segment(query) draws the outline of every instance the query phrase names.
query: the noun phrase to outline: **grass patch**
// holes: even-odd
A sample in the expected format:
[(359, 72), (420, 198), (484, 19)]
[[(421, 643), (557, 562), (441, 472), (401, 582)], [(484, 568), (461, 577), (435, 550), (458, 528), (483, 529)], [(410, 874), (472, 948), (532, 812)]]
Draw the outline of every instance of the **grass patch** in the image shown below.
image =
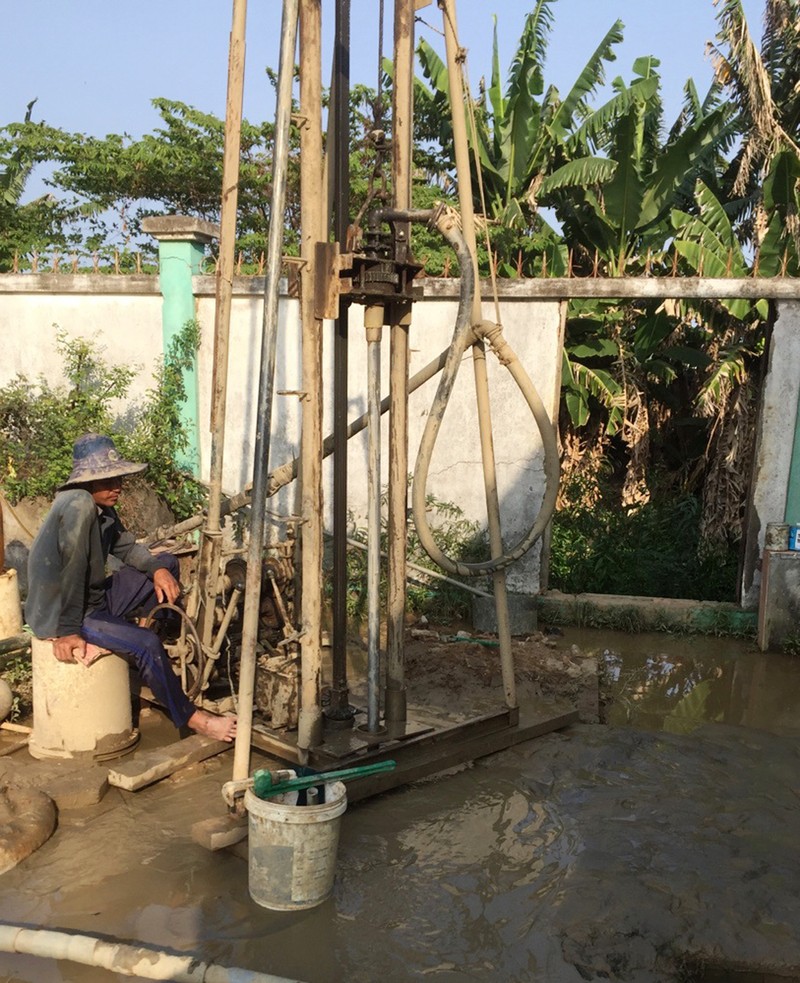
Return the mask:
[(550, 587), (570, 594), (593, 593), (735, 602), (739, 548), (736, 542), (712, 546), (700, 540), (701, 503), (695, 496), (684, 495), (678, 499), (655, 501), (634, 507), (611, 506), (602, 500), (591, 506), (569, 505), (554, 516), (550, 566)]

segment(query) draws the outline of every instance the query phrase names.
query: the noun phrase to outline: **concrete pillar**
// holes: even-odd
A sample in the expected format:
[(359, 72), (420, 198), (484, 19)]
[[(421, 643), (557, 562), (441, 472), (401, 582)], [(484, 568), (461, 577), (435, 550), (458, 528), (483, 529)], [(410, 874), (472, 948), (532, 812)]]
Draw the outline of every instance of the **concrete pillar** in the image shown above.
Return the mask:
[[(787, 486), (786, 504), (784, 515), (784, 522), (793, 525), (800, 525), (800, 403), (798, 407), (794, 421), (792, 451)], [(797, 343), (798, 331), (800, 327), (800, 305), (796, 302), (790, 302), (780, 301), (778, 305), (779, 317), (789, 324), (794, 347)], [(797, 350), (795, 346), (795, 350), (790, 353), (791, 364), (795, 372), (794, 378), (796, 383)], [(786, 423), (791, 419), (787, 406)]]
[[(201, 219), (178, 215), (146, 217), (142, 223), (142, 230), (157, 239), (159, 246), (159, 280), (163, 301), (162, 316), (163, 350), (167, 351), (172, 340), (186, 322), (196, 317), (195, 301), (192, 285), (192, 276), (200, 274), (206, 245), (219, 236), (219, 225)], [(196, 366), (184, 373), (186, 399), (182, 412), (182, 418), (189, 440), (187, 452), (180, 464), (196, 476), (200, 474), (199, 405), (197, 370)]]
[(754, 608), (759, 607), (762, 575), (761, 571), (767, 524), (782, 521), (791, 525), (800, 524), (800, 409), (798, 403), (798, 378), (797, 367), (800, 356), (800, 301), (780, 299), (777, 304), (777, 315), (769, 342), (767, 372), (761, 396), (754, 462), (748, 527), (745, 531), (746, 540), (742, 581), (742, 607)]

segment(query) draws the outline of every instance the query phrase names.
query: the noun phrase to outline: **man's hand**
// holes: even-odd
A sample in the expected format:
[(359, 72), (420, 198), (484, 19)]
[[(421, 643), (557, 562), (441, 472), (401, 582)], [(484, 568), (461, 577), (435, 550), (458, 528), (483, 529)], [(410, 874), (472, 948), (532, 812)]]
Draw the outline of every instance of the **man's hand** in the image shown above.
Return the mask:
[(174, 604), (180, 595), (181, 591), (179, 583), (166, 568), (158, 568), (153, 575), (153, 581), (155, 593), (159, 603), (167, 603)]
[(54, 655), (58, 661), (66, 663), (74, 663), (80, 661), (84, 661), (86, 653), (86, 641), (79, 634), (73, 634), (56, 638), (53, 641)]

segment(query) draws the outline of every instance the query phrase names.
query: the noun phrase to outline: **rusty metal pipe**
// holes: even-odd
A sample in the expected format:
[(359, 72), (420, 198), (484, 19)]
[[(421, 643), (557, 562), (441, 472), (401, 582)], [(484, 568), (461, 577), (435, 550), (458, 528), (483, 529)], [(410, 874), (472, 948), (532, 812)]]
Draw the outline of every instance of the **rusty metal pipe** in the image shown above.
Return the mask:
[[(350, 704), (347, 676), (347, 573), (348, 481), (347, 442), (349, 306), (340, 303), (338, 316), (334, 323), (333, 355), (334, 359), (333, 384), (333, 434), (334, 446), (332, 518), (333, 524), (331, 690), (330, 702), (326, 710), (326, 717), (332, 720), (352, 722), (355, 716)], [(334, 53), (332, 107), (329, 117), (333, 122), (333, 168), (334, 239), (342, 245), (346, 243), (350, 218), (349, 169), (350, 137), (349, 99), (350, 93), (350, 0), (336, 0), (335, 46)]]
[(381, 515), (381, 446), (380, 407), (381, 341), (384, 312), (383, 305), (367, 306), (364, 316), (368, 348), (368, 494), (367, 545), (368, 673), (367, 730), (372, 733), (378, 732), (380, 724), (380, 599)]

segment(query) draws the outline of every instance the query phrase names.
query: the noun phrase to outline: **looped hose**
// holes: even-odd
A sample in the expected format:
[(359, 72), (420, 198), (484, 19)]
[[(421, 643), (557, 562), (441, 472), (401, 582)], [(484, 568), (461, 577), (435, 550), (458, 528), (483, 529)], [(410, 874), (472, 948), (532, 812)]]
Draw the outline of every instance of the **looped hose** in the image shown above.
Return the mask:
[[(544, 531), (555, 507), (558, 490), (560, 469), (555, 432), (541, 399), (530, 378), (513, 350), (503, 336), (501, 326), (487, 321), (472, 326), (471, 317), (475, 280), (473, 264), (469, 249), (451, 210), (445, 210), (437, 215), (434, 221), (437, 228), (457, 252), (461, 273), (461, 285), (458, 311), (452, 341), (420, 444), (415, 468), (412, 492), (412, 512), (421, 543), (433, 560), (448, 572), (462, 576), (479, 576), (504, 569), (522, 557), (534, 544)], [(435, 542), (431, 528), (427, 520), (426, 495), (428, 472), (435, 444), (465, 349), (477, 341), (486, 341), (517, 383), (531, 411), (542, 438), (545, 461), (545, 491), (541, 508), (534, 522), (525, 534), (508, 552), (481, 562), (469, 563), (448, 557)]]

